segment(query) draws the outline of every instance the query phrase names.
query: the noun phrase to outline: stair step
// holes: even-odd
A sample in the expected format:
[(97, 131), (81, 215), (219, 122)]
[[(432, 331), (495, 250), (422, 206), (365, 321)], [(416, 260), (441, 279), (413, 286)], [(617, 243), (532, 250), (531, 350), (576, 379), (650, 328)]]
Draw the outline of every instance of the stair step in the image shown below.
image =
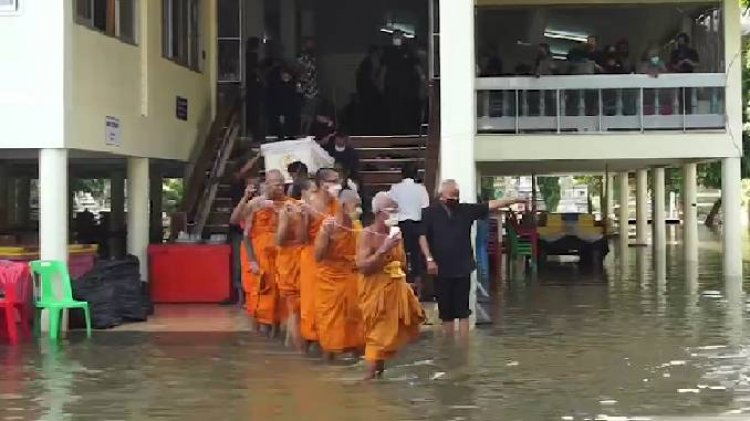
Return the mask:
[(350, 140), (352, 146), (356, 148), (382, 148), (405, 147), (423, 147), (426, 143), (427, 139), (426, 136), (399, 136), (389, 137), (385, 136), (383, 137), (352, 137)]

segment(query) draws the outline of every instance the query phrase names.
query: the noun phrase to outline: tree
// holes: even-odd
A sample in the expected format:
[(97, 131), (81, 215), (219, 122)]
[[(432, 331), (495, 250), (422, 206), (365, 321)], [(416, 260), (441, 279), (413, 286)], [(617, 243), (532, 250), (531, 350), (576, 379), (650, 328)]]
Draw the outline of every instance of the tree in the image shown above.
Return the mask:
[(561, 196), (561, 190), (559, 181), (559, 177), (538, 177), (537, 180), (541, 194), (548, 212), (556, 212)]
[(108, 184), (108, 180), (104, 179), (81, 179), (73, 178), (71, 181), (71, 190), (74, 192), (78, 192), (89, 193), (93, 198), (97, 199), (101, 199), (106, 193), (106, 189)]

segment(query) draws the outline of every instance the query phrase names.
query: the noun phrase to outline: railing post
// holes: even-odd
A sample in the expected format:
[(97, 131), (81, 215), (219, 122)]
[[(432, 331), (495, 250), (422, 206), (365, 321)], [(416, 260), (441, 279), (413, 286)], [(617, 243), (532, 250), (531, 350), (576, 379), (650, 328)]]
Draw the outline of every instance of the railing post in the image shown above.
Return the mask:
[(522, 115), (524, 116), (528, 116), (529, 114), (528, 92), (528, 91), (529, 90), (523, 90), (521, 95), (522, 107)]
[(616, 92), (616, 98), (615, 115), (624, 115), (623, 106), (623, 90), (621, 89), (617, 89)]
[(561, 100), (562, 96), (561, 91), (558, 89), (555, 90), (556, 100), (556, 122), (557, 134), (561, 133), (561, 115), (564, 111), (564, 105)]
[(640, 126), (641, 132), (645, 132), (644, 115), (644, 106), (645, 102), (644, 95), (644, 90), (643, 88), (639, 88), (638, 113), (640, 122)]
[(585, 101), (586, 91), (582, 89), (578, 89), (580, 90), (577, 90), (578, 98), (578, 116), (585, 116)]
[(480, 110), (480, 116), (485, 117), (491, 117), (490, 98), (493, 91), (489, 90), (484, 90), (479, 92), (482, 96), (482, 110)]
[(600, 132), (604, 131), (603, 126), (603, 94), (603, 90), (602, 89), (598, 89), (597, 91), (598, 95), (597, 94), (598, 102), (598, 131)]
[(519, 114), (520, 113), (519, 106), (519, 97), (520, 93), (519, 90), (515, 90), (515, 133), (519, 135), (520, 129), (519, 131), (520, 127)]

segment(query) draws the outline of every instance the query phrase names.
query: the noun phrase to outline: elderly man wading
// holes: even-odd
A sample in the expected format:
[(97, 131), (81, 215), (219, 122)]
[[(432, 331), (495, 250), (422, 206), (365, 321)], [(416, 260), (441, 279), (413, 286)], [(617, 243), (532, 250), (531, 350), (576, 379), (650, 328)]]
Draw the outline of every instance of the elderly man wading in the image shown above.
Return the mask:
[(463, 337), (468, 336), (470, 311), (469, 307), (470, 277), (475, 268), (474, 252), (471, 243), (471, 229), (474, 222), (487, 217), (490, 211), (499, 209), (515, 203), (522, 203), (524, 200), (494, 200), (481, 204), (459, 203), (459, 185), (453, 180), (446, 180), (441, 184), (438, 202), (423, 210), (422, 223), (422, 234), (420, 238), (420, 247), (427, 263), (427, 272), (435, 277), (435, 288), (438, 304), (439, 316), (443, 323), (443, 328), (446, 335), (452, 335), (455, 330), (455, 319), (459, 321), (459, 334)]

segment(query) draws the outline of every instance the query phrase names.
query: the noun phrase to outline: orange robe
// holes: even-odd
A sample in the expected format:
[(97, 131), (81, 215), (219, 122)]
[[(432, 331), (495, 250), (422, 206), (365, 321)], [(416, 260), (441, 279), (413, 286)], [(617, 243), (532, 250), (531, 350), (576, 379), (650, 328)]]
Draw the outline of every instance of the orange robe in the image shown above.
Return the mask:
[[(278, 250), (276, 243), (276, 233), (278, 225), (278, 214), (276, 208), (265, 208), (254, 211), (250, 232), (253, 248), (260, 270), (260, 275), (251, 275), (251, 294), (255, 295), (248, 297), (248, 312), (255, 318), (258, 323), (270, 325), (278, 324), (282, 317), (283, 308), (280, 304), (277, 282), (277, 267), (276, 262)], [(277, 208), (284, 205), (284, 201), (277, 201)]]
[[(279, 246), (276, 261), (277, 272), (278, 276), (277, 281), (280, 296), (284, 299), (288, 306), (286, 310), (291, 313), (299, 314), (300, 310), (300, 280), (301, 258), (302, 252), (304, 245), (301, 238), (296, 238), (296, 228), (303, 222), (299, 214), (290, 215), (288, 226), (290, 233), (285, 246)], [(299, 201), (290, 199), (289, 203), (295, 205), (299, 205)]]
[[(251, 241), (251, 240), (243, 236), (243, 240), (241, 250), (241, 270), (243, 290), (245, 294), (245, 307), (248, 313), (252, 317), (254, 317), (257, 306), (257, 299), (258, 295), (256, 286), (257, 284), (256, 276), (252, 272), (250, 264), (250, 257), (246, 242)], [(245, 225), (244, 222), (240, 224), (244, 234)]]
[(364, 344), (364, 335), (362, 323), (362, 315), (359, 307), (358, 286), (358, 272), (355, 259), (358, 237), (361, 231), (361, 225), (357, 221), (352, 230), (336, 227), (329, 241), (327, 257), (318, 262), (316, 282), (316, 312), (315, 317), (319, 340), (322, 349), (327, 352), (340, 352), (350, 349), (361, 348)]
[(300, 292), (300, 331), (303, 338), (308, 341), (318, 341), (318, 335), (315, 321), (316, 305), (316, 291), (315, 284), (317, 276), (317, 264), (315, 260), (314, 245), (315, 239), (323, 221), (326, 217), (335, 215), (339, 206), (338, 202), (333, 200), (324, 214), (315, 214), (311, 216), (308, 228), (308, 242), (303, 248), (301, 253)]
[(406, 278), (403, 268), (405, 264), (405, 255), (402, 247), (396, 247), (384, 258), (386, 263), (381, 271), (370, 275), (360, 275), (359, 286), (360, 307), (363, 315), (365, 339), (365, 359), (372, 362), (392, 358), (398, 350), (418, 336), (421, 326), (425, 319), (425, 314), (411, 287), (406, 282)]

